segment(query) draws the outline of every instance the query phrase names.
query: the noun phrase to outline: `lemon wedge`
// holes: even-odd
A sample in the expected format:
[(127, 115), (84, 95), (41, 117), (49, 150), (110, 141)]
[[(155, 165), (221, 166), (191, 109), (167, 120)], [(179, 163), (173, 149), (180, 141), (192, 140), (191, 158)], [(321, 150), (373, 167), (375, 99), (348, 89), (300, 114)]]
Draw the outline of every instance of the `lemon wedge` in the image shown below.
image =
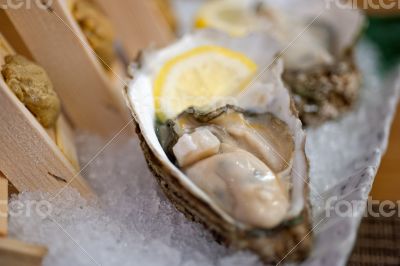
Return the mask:
[(245, 3), (241, 1), (229, 0), (216, 1), (209, 1), (205, 2), (196, 15), (195, 26), (197, 28), (213, 28), (227, 33), (233, 36), (242, 36), (256, 29), (259, 25), (258, 20), (254, 14)]
[(257, 65), (250, 59), (241, 53), (218, 46), (200, 46), (185, 52), (167, 61), (161, 68), (154, 80), (154, 92), (155, 106), (157, 117), (160, 121), (175, 117), (184, 110), (192, 106), (199, 107), (206, 106), (211, 103), (235, 95), (245, 88), (257, 71)]

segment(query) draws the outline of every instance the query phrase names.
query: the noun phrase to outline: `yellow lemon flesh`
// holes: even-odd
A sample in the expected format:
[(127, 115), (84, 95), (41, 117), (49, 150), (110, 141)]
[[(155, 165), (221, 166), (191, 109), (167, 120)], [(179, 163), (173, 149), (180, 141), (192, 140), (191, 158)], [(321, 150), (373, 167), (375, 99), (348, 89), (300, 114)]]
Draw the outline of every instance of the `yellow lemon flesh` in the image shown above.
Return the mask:
[(211, 28), (219, 30), (227, 33), (233, 36), (242, 36), (250, 32), (257, 27), (258, 24), (257, 19), (249, 10), (246, 6), (237, 1), (228, 0), (230, 1), (209, 1), (204, 4), (199, 10), (196, 16), (195, 25), (196, 28)]
[(157, 118), (161, 121), (175, 117), (180, 113), (189, 107), (202, 107), (219, 100), (223, 100), (240, 92), (248, 84), (255, 74), (257, 70), (257, 65), (250, 59), (241, 53), (217, 46), (200, 46), (175, 57), (166, 62), (156, 76), (154, 82), (154, 95)]

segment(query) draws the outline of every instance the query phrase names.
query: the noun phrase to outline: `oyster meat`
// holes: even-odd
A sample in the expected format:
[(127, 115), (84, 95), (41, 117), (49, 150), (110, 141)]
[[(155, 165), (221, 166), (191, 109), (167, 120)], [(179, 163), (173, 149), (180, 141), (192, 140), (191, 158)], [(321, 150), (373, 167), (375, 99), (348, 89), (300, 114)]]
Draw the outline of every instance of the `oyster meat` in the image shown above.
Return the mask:
[[(261, 65), (263, 61), (270, 62), (277, 51), (273, 41), (256, 35), (239, 38), (232, 38), (216, 32), (202, 31), (188, 36), (166, 48), (158, 51), (145, 51), (137, 65), (133, 70), (133, 78), (127, 89), (127, 101), (137, 126), (136, 128), (146, 160), (164, 192), (177, 208), (193, 220), (202, 223), (221, 241), (239, 249), (248, 249), (254, 251), (266, 262), (277, 262), (285, 257), (290, 250), (297, 247), (286, 259), (299, 261), (307, 258), (312, 242), (312, 234), (310, 234), (310, 211), (308, 201), (308, 163), (305, 151), (305, 135), (288, 91), (281, 80), (284, 65), (280, 59), (272, 63), (268, 71), (256, 79), (239, 93), (233, 95), (228, 100), (215, 102), (210, 99), (210, 104), (190, 107), (183, 110), (178, 115), (161, 119), (157, 116), (154, 89), (154, 82), (162, 66), (191, 49), (204, 45), (222, 45), (227, 49), (237, 52), (241, 52)], [(263, 47), (268, 43), (271, 47), (261, 55), (254, 54), (257, 49), (248, 49), (259, 45)], [(204, 60), (220, 60), (219, 57), (207, 58), (203, 57), (199, 64), (204, 64)]]
[(167, 124), (166, 136), (159, 136), (162, 143), (166, 143), (165, 150), (174, 163), (200, 188), (207, 193), (214, 202), (238, 221), (246, 225), (264, 228), (272, 228), (280, 224), (287, 214), (289, 207), (289, 197), (288, 193), (290, 186), (289, 177), (294, 147), (292, 135), (284, 122), (269, 114), (246, 113), (245, 111), (229, 105), (210, 112), (204, 113), (193, 108), (186, 110), (176, 120), (170, 120)]

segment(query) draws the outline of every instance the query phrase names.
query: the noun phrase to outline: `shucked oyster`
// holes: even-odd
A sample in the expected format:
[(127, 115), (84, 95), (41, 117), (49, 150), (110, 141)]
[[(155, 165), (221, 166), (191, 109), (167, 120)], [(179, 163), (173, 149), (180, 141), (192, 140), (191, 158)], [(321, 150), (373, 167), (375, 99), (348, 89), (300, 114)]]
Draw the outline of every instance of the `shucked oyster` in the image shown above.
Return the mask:
[(340, 114), (349, 109), (357, 97), (361, 79), (354, 60), (353, 49), (364, 23), (363, 16), (357, 11), (342, 7), (340, 8), (333, 4), (329, 6), (324, 1), (316, 0), (305, 1), (295, 0), (280, 1), (258, 0), (217, 0), (206, 2), (200, 10), (196, 19), (197, 26), (199, 26), (198, 21), (203, 21), (200, 27), (208, 27), (222, 30), (235, 35), (240, 30), (241, 35), (251, 32), (263, 32), (274, 37), (280, 44), (281, 55), (285, 62), (285, 70), (283, 78), (295, 96), (296, 105), (300, 113), (300, 117), (305, 124), (316, 125), (327, 120), (337, 118)]
[[(245, 73), (257, 76), (258, 70), (254, 74), (238, 62), (249, 65), (249, 60), (271, 60), (276, 51), (271, 41), (270, 51), (258, 56), (250, 48), (270, 42), (263, 37), (251, 36), (240, 39), (234, 39), (211, 32), (202, 32), (190, 36), (162, 50), (144, 53), (127, 90), (127, 101), (137, 125), (137, 131), (146, 160), (164, 192), (177, 208), (193, 220), (202, 223), (221, 240), (237, 248), (253, 250), (266, 262), (278, 262), (288, 254), (288, 260), (303, 260), (308, 254), (312, 241), (310, 230), (308, 195), (308, 162), (304, 151), (305, 137), (301, 123), (293, 107), (290, 96), (281, 79), (283, 65), (281, 61), (274, 62), (266, 73), (238, 92), (235, 84), (227, 80), (228, 86), (224, 86), (220, 80), (212, 78), (212, 72), (219, 71), (215, 64), (231, 74), (236, 71), (246, 80)], [(191, 90), (198, 89), (208, 93), (207, 87), (215, 84), (216, 89), (211, 91), (221, 93), (232, 92), (228, 101), (231, 105), (220, 99), (216, 100), (210, 95), (209, 105), (203, 98), (199, 101), (189, 101), (192, 106), (160, 104), (159, 96), (169, 99), (176, 100), (172, 91), (159, 93), (160, 88), (178, 91), (183, 98), (187, 94), (185, 81), (192, 78), (200, 84), (187, 83)], [(213, 83), (198, 79), (208, 72)], [(166, 85), (160, 85), (160, 72)], [(221, 49), (209, 48), (222, 45)]]
[(193, 108), (186, 110), (174, 120), (170, 120), (164, 129), (159, 130), (164, 133), (159, 138), (172, 162), (176, 165), (201, 189), (222, 209), (239, 222), (251, 226), (263, 228), (272, 228), (278, 226), (287, 215), (290, 205), (289, 201), (290, 171), (294, 149), (294, 140), (286, 124), (269, 113), (262, 114), (256, 113), (248, 113), (233, 106), (228, 105), (210, 112), (204, 113)]

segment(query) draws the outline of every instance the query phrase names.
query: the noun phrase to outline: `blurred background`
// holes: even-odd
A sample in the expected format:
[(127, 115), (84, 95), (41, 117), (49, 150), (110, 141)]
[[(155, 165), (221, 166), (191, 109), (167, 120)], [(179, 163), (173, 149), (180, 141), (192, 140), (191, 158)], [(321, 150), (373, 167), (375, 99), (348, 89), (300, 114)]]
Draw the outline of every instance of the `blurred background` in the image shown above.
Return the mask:
[[(397, 0), (376, 0), (370, 1), (362, 0), (358, 0), (359, 7), (365, 10), (369, 17), (369, 26), (366, 31), (366, 37), (372, 41), (379, 47), (382, 73), (384, 75), (398, 65), (400, 61), (400, 11), (399, 6), (400, 2)], [(373, 187), (372, 194), (373, 199), (380, 200), (400, 200), (400, 123), (400, 109), (399, 107), (397, 113), (391, 133), (390, 141), (387, 153), (384, 158)], [(393, 5), (393, 8), (382, 8), (375, 9), (370, 8), (364, 9), (364, 3), (369, 2), (378, 6)]]
[[(400, 265), (400, 260), (399, 256), (400, 250), (400, 220), (398, 211), (397, 216), (390, 218), (385, 218), (365, 217), (360, 227), (359, 232), (358, 239), (351, 257), (349, 261), (349, 266), (376, 265)], [(380, 60), (382, 75), (384, 75), (398, 67), (400, 60), (400, 11), (399, 7), (400, 1), (396, 0), (375, 0), (371, 1), (363, 0), (358, 0), (359, 7), (365, 10), (369, 18), (369, 27), (367, 28), (365, 37), (372, 41), (379, 48), (380, 54)], [(377, 176), (375, 180), (371, 194), (372, 199), (382, 201), (388, 200), (392, 201), (396, 201), (400, 200), (400, 107), (398, 107), (396, 117), (393, 125), (387, 152), (384, 157)], [(382, 7), (377, 9), (363, 8), (366, 1), (378, 6), (394, 4), (393, 8), (388, 9)]]

